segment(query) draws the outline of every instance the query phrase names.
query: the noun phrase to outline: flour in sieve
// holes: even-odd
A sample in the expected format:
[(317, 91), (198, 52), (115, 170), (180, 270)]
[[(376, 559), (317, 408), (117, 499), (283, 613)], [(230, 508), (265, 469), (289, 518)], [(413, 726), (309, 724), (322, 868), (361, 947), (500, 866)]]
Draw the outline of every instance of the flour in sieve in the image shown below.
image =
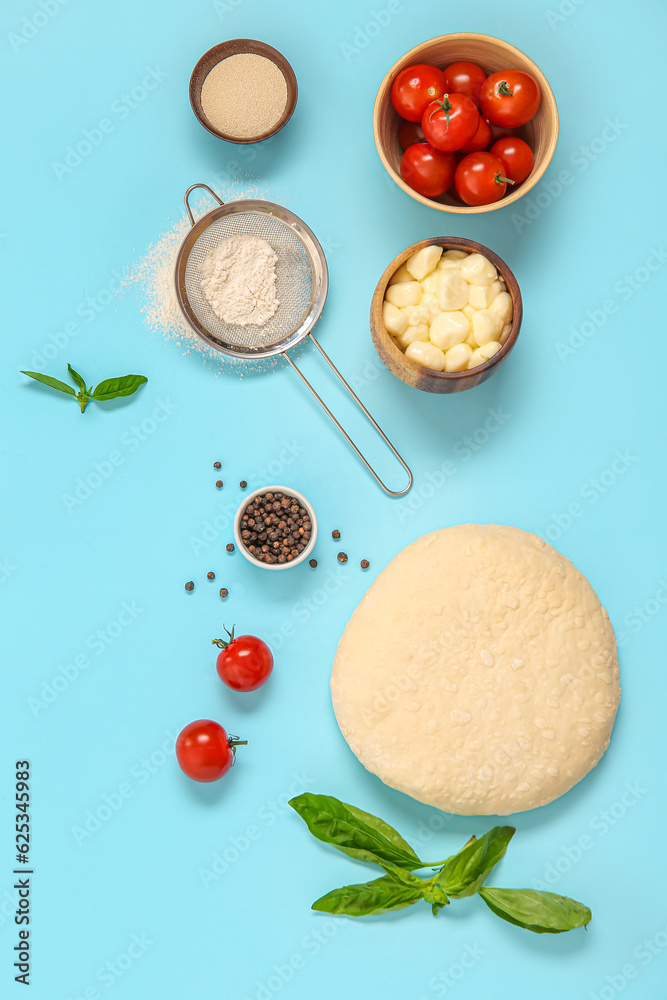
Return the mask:
[[(187, 322), (180, 308), (176, 294), (174, 276), (175, 263), (181, 244), (192, 226), (184, 211), (180, 217), (161, 233), (142, 255), (124, 270), (122, 290), (138, 300), (138, 306), (148, 329), (154, 334), (161, 334), (187, 355), (192, 351), (196, 352), (205, 364), (218, 370), (239, 369), (239, 378), (244, 372), (263, 371), (280, 363), (275, 358), (256, 363), (245, 361), (239, 365), (234, 359), (223, 357), (198, 336)], [(244, 198), (265, 200), (273, 193), (258, 184), (258, 178), (248, 177), (227, 187), (215, 179), (211, 185), (224, 203)], [(196, 218), (211, 208), (210, 199), (203, 198), (194, 203), (193, 210)], [(273, 200), (283, 203), (283, 199), (274, 195)]]
[(277, 311), (279, 303), (276, 297), (276, 271), (277, 255), (268, 242), (258, 236), (248, 233), (239, 233), (225, 239), (206, 256), (202, 264), (202, 278), (201, 285), (205, 296), (215, 314), (226, 323), (243, 327), (250, 325), (263, 326)]

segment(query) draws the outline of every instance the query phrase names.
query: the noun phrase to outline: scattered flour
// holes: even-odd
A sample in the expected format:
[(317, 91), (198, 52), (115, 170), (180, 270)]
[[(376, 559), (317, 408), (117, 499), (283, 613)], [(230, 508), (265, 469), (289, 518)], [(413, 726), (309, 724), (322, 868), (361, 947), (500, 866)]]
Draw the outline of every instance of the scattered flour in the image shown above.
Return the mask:
[(207, 255), (202, 264), (202, 289), (214, 313), (226, 323), (243, 327), (249, 325), (263, 326), (277, 311), (279, 303), (276, 297), (276, 271), (277, 255), (268, 242), (250, 233), (240, 233), (225, 239)]

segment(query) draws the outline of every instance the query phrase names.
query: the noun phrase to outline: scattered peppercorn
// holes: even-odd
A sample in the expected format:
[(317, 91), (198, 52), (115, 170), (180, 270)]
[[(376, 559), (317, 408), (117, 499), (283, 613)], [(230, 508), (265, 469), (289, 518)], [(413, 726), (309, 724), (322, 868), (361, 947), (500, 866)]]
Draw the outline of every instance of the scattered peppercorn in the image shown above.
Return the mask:
[(301, 506), (297, 498), (281, 492), (268, 492), (250, 499), (243, 510), (240, 519), (240, 530), (242, 543), (250, 554), (259, 561), (269, 564), (283, 564), (291, 562), (300, 556), (309, 543), (312, 533), (312, 524), (307, 509)]
[(220, 589), (219, 594), (222, 599), (225, 599), (228, 595), (228, 589), (224, 588)]
[(332, 538), (337, 539), (339, 539), (341, 534), (339, 530), (337, 529), (336, 529), (332, 531)]
[(313, 558), (309, 560), (309, 564), (312, 568), (316, 568), (318, 564), (317, 560)]
[(239, 485), (241, 489), (244, 489), (248, 486), (247, 481), (243, 480), (241, 480), (239, 484)]
[(207, 579), (212, 580), (216, 579), (215, 578), (215, 573), (211, 571), (207, 573)]
[(185, 589), (188, 593), (189, 592), (193, 591), (194, 587), (194, 582), (192, 581), (187, 581), (185, 585)]
[(370, 564), (368, 560), (366, 559), (362, 559), (360, 563), (361, 568), (364, 569), (364, 570), (368, 568)]
[(228, 543), (226, 546), (226, 551), (232, 553), (235, 549), (235, 547), (233, 543)]
[(215, 484), (217, 488), (222, 488), (223, 486), (223, 481), (221, 480), (217, 480)]
[(220, 469), (221, 467), (221, 462), (217, 461), (218, 462), (213, 463), (213, 467), (216, 469)]
[(343, 563), (347, 562), (348, 558), (347, 554), (344, 552), (339, 552), (337, 555), (337, 560), (342, 563)]

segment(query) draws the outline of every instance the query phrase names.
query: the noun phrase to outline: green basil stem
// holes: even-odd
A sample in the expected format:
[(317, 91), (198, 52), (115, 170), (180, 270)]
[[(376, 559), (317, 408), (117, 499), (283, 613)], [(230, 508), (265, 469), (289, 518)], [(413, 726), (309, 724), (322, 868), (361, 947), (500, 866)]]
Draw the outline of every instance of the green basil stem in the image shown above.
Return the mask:
[(502, 81), (499, 86), (497, 91), (498, 95), (504, 97), (509, 96), (513, 96), (513, 91), (509, 85), (506, 81)]

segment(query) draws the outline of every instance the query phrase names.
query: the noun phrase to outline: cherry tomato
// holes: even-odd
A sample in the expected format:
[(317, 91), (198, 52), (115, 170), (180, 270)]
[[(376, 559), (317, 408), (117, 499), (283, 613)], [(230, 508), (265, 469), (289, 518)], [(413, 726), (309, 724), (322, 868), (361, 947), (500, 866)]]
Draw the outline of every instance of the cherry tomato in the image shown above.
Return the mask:
[(487, 149), (491, 139), (491, 130), (489, 124), (484, 118), (480, 116), (478, 128), (472, 140), (458, 151), (466, 154)]
[(533, 153), (529, 145), (519, 137), (506, 137), (498, 140), (490, 147), (490, 152), (498, 157), (502, 162), (505, 176), (518, 184), (524, 181), (531, 172), (534, 160)]
[(479, 125), (479, 113), (473, 101), (464, 95), (453, 93), (443, 95), (442, 99), (434, 101), (426, 108), (422, 120), (422, 126), (427, 141), (434, 147), (443, 151), (457, 151), (473, 139)]
[(489, 121), (486, 122), (489, 124), (491, 135), (491, 142), (494, 143), (499, 139), (511, 136), (517, 136), (519, 133), (519, 128), (512, 128), (499, 126)]
[(393, 81), (391, 92), (391, 98), (395, 109), (401, 116), (409, 121), (416, 122), (420, 121), (428, 104), (445, 93), (443, 74), (441, 70), (428, 64), (417, 64), (401, 70)]
[(406, 122), (399, 128), (399, 139), (402, 149), (405, 150), (410, 146), (416, 143), (422, 143), (426, 141), (420, 122)]
[(527, 73), (517, 70), (506, 70), (495, 73), (488, 77), (482, 86), (479, 97), (482, 114), (492, 123), (503, 126), (515, 127), (525, 124), (535, 115), (541, 103), (541, 91), (535, 79)]
[(486, 73), (476, 64), (466, 61), (460, 61), (452, 64), (443, 71), (446, 92), (454, 92), (463, 94), (471, 99), (478, 107), (480, 89), (486, 78)]
[(237, 745), (245, 745), (248, 741), (241, 741), (234, 737), (228, 736), (224, 728), (214, 721), (204, 719), (192, 722), (183, 729), (176, 740), (176, 754), (179, 765), (184, 773), (193, 780), (201, 782), (211, 782), (219, 779), (229, 770), (233, 763)]
[(244, 635), (234, 638), (234, 626), (231, 632), (226, 631), (229, 638), (212, 640), (212, 644), (219, 646), (222, 650), (217, 657), (216, 668), (219, 676), (223, 682), (236, 691), (247, 692), (255, 690), (265, 683), (273, 669), (273, 656), (268, 646), (259, 638), (249, 635)]
[(453, 153), (437, 150), (428, 143), (424, 142), (412, 145), (404, 152), (400, 166), (401, 177), (409, 186), (419, 193), (427, 197), (437, 197), (450, 188), (453, 183), (456, 166), (456, 159)]
[(502, 198), (506, 191), (508, 180), (503, 174), (503, 164), (499, 158), (489, 152), (479, 151), (466, 156), (459, 162), (455, 174), (455, 184), (457, 192), (465, 203), (472, 206), (490, 204)]

